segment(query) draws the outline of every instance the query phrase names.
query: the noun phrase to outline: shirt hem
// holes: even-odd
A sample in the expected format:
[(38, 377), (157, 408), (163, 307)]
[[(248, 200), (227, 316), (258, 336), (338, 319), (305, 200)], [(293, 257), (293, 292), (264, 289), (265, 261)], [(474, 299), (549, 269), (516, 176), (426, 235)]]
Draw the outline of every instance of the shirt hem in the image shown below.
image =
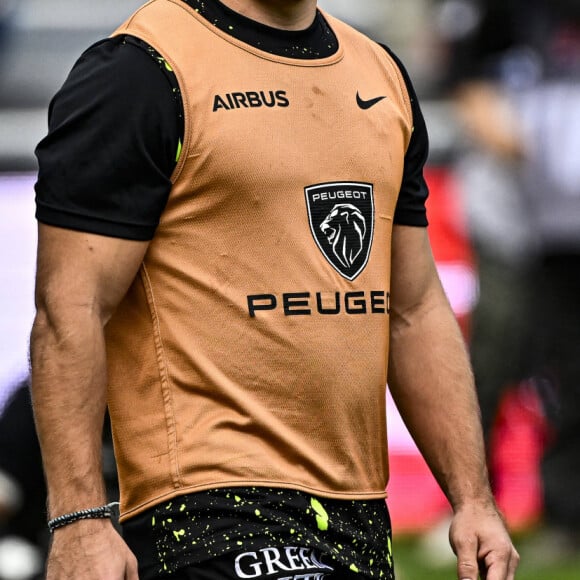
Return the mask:
[(124, 509), (122, 504), (119, 520), (121, 523), (147, 510), (164, 501), (188, 494), (222, 488), (239, 487), (257, 487), (296, 490), (331, 499), (358, 500), (387, 499), (386, 487), (381, 491), (369, 491), (347, 492), (336, 491), (321, 489), (301, 484), (294, 484), (286, 482), (265, 481), (243, 481), (226, 481), (218, 483), (190, 485), (175, 489), (145, 501), (130, 509)]
[(138, 241), (149, 241), (153, 238), (156, 228), (151, 226), (146, 226), (134, 224), (121, 224), (117, 222), (109, 222), (100, 218), (72, 213), (61, 209), (57, 209), (38, 204), (36, 212), (36, 218), (39, 222), (49, 225), (79, 231), (112, 237)]

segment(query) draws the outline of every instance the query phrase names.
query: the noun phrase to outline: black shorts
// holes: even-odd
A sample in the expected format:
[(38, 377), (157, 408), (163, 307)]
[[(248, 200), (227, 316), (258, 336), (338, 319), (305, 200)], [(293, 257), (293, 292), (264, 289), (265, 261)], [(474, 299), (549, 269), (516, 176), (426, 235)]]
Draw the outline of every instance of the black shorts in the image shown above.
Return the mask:
[(123, 522), (123, 535), (138, 561), (140, 580), (212, 579), (220, 579), (316, 580), (345, 578), (393, 580), (394, 576), (391, 543), (391, 524), (385, 500), (341, 500), (317, 497), (295, 489), (249, 488), (223, 488), (184, 495), (160, 504)]
[(263, 580), (360, 580), (364, 577), (344, 567), (330, 562), (329, 558), (313, 549), (297, 546), (278, 546), (247, 552), (242, 551), (225, 555), (200, 564), (191, 566), (179, 571), (171, 576), (175, 580), (242, 580), (246, 579)]

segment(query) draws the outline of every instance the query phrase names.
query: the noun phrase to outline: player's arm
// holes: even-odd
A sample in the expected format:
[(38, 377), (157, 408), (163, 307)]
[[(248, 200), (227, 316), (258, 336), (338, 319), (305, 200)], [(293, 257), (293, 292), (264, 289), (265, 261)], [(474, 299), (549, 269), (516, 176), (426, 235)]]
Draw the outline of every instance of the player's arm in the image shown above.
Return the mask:
[(463, 339), (438, 277), (431, 250), (426, 228), (395, 225), (393, 234), (391, 304), (391, 334), (389, 387), (403, 419), (454, 510), (454, 517), (450, 535), (452, 545), (458, 557), (458, 579), (478, 579), (478, 566), (487, 571), (486, 580), (513, 580), (518, 558), (495, 504), (489, 487), (478, 405), (468, 357)]
[[(36, 314), (31, 335), (32, 397), (38, 434), (41, 446), (48, 491), (48, 514), (50, 518), (82, 509), (101, 506), (107, 503), (101, 465), (101, 446), (107, 384), (104, 327), (137, 273), (149, 243), (91, 234), (39, 224), (36, 290)], [(112, 580), (137, 578), (135, 559), (108, 520), (79, 520), (55, 531), (47, 572), (47, 579), (75, 578)]]

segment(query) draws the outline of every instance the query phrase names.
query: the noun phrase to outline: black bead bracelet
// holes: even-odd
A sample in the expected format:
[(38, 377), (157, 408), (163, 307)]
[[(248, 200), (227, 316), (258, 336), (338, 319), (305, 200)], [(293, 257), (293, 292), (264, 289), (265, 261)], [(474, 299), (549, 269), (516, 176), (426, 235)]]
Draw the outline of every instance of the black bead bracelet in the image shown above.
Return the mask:
[(113, 510), (120, 504), (117, 502), (112, 502), (110, 503), (99, 507), (80, 510), (58, 516), (48, 521), (47, 525), (50, 532), (53, 533), (55, 529), (59, 528), (83, 519), (95, 519), (110, 518), (114, 515)]

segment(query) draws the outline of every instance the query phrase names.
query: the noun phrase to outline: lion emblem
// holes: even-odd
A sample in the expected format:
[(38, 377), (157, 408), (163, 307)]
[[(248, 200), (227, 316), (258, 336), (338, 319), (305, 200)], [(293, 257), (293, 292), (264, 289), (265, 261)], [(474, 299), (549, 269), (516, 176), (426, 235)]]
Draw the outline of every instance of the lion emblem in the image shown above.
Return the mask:
[(355, 206), (351, 204), (336, 204), (320, 225), (320, 229), (323, 233), (331, 246), (334, 254), (340, 263), (346, 268), (351, 268), (363, 249), (363, 243), (366, 233), (366, 221), (360, 210)]

